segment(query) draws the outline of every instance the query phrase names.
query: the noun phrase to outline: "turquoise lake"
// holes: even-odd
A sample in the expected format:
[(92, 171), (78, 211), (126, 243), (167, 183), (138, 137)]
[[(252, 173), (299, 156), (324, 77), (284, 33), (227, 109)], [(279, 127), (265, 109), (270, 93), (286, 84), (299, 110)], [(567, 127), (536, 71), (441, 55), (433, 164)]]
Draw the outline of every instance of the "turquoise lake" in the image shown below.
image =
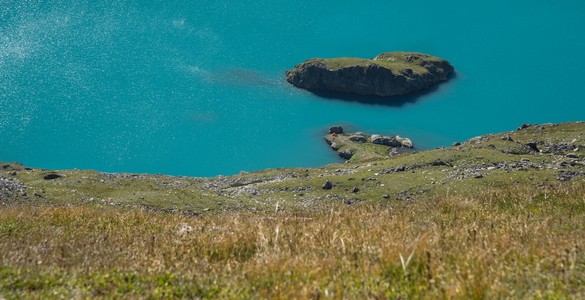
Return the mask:
[[(513, 130), (523, 123), (541, 123), (585, 120), (585, 58), (585, 1), (438, 1), (430, 0), (408, 1), (245, 1), (205, 0), (183, 1), (4, 1), (0, 2), (0, 161), (17, 161), (32, 167), (59, 169), (92, 169), (108, 172), (133, 172), (201, 176), (211, 176), (280, 167), (312, 167), (340, 161), (321, 139), (330, 125), (340, 124), (352, 130), (407, 136), (421, 149), (445, 146), (482, 134)], [(456, 69), (456, 77), (430, 92), (401, 105), (376, 105), (322, 98), (292, 87), (284, 79), (284, 72), (307, 58), (348, 56), (371, 57), (385, 51), (418, 51), (448, 59)]]

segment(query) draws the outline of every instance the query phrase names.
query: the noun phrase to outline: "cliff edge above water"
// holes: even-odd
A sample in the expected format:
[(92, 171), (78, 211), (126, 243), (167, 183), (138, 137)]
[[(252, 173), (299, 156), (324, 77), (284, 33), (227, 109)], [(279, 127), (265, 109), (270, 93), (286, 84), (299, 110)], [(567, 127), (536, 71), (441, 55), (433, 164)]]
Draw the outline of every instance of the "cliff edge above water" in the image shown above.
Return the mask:
[(286, 72), (286, 80), (297, 87), (312, 91), (337, 92), (360, 95), (387, 97), (404, 95), (434, 87), (437, 83), (447, 80), (454, 70), (453, 66), (446, 60), (431, 55), (414, 52), (384, 52), (371, 59), (353, 58), (313, 58), (297, 65), (291, 70)]

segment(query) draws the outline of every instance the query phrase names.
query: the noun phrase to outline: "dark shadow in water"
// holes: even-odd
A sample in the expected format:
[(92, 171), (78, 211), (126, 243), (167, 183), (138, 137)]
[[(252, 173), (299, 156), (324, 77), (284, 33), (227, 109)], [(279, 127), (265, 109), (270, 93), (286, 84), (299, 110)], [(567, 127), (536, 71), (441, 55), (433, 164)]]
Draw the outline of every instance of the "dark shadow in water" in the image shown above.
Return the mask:
[(308, 91), (322, 98), (362, 103), (370, 105), (376, 105), (396, 107), (401, 107), (409, 103), (414, 103), (422, 97), (432, 93), (440, 89), (440, 85), (446, 84), (457, 77), (456, 72), (454, 72), (446, 79), (448, 80), (439, 83), (433, 87), (416, 92), (405, 95), (399, 96), (384, 97), (378, 96), (369, 96), (327, 91), (310, 90)]

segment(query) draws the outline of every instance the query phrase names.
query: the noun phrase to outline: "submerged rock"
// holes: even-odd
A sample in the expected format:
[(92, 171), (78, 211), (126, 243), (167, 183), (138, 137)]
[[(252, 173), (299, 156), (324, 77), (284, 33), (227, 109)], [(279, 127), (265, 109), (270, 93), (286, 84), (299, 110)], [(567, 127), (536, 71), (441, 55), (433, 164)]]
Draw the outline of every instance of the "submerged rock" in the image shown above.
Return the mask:
[(443, 59), (426, 54), (411, 52), (385, 52), (372, 59), (352, 58), (338, 58), (326, 59), (318, 58), (310, 59), (296, 66), (291, 70), (286, 72), (286, 78), (288, 82), (300, 88), (315, 91), (325, 91), (386, 97), (403, 95), (429, 88), (441, 81), (445, 81), (454, 70), (450, 63)]

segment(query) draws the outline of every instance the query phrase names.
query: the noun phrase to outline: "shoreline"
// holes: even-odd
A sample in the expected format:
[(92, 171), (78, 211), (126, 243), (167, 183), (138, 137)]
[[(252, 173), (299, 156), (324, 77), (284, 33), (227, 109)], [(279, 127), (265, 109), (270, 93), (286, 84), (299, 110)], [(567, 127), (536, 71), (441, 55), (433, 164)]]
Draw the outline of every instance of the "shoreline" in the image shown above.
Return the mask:
[[(194, 175), (172, 174), (161, 172), (137, 171), (111, 171), (98, 168), (85, 168), (81, 167), (61, 168), (53, 168), (49, 167), (32, 165), (21, 161), (6, 161), (0, 160), (0, 164), (15, 164), (34, 169), (43, 170), (66, 171), (90, 171), (108, 174), (127, 174), (150, 175), (189, 178), (209, 178), (237, 176), (243, 174), (272, 170), (291, 169), (322, 168), (334, 164), (343, 163), (347, 160), (337, 154), (334, 148), (330, 157), (339, 160), (326, 163), (321, 163), (311, 166), (278, 166), (248, 170), (243, 169), (229, 174), (203, 175)], [(426, 146), (420, 147), (421, 144), (425, 145), (425, 141), (413, 140), (416, 145), (407, 151), (428, 151), (438, 149), (448, 148), (461, 141), (453, 141), (444, 145)], [(569, 124), (578, 124), (585, 123), (585, 121), (565, 121), (567, 122), (551, 123), (552, 122), (537, 124), (520, 124), (517, 130), (524, 125), (537, 126), (543, 126)], [(351, 125), (347, 126), (352, 130), (349, 134), (353, 134), (357, 133), (364, 134), (368, 136), (378, 134), (375, 132), (370, 134), (359, 131), (359, 126)], [(329, 134), (326, 129), (319, 130), (324, 134), (325, 142), (324, 146), (331, 148), (330, 142), (326, 140)], [(498, 133), (484, 133), (483, 135), (494, 135)], [(507, 132), (514, 132), (512, 131), (501, 131), (500, 133)], [(476, 137), (469, 137), (467, 140), (472, 139)], [(383, 156), (378, 155), (381, 159)], [(321, 137), (320, 141), (324, 141)], [(374, 151), (379, 153), (382, 151)]]
[[(37, 202), (58, 204), (92, 202), (175, 210), (190, 213), (216, 212), (238, 210), (272, 210), (277, 202), (282, 206), (298, 209), (339, 201), (351, 203), (366, 202), (383, 202), (389, 199), (410, 199), (443, 193), (448, 190), (464, 194), (472, 192), (479, 186), (494, 184), (506, 186), (517, 181), (528, 184), (545, 185), (564, 180), (585, 179), (585, 122), (571, 122), (556, 124), (532, 125), (513, 131), (476, 137), (452, 146), (392, 155), (381, 155), (380, 148), (385, 146), (362, 143), (354, 143), (355, 158), (345, 163), (335, 163), (313, 168), (273, 168), (227, 176), (204, 177), (172, 176), (158, 174), (112, 173), (89, 170), (53, 170), (29, 168), (17, 163), (1, 163), (0, 176), (16, 187), (25, 187), (22, 192), (4, 192), (5, 203), (18, 203)], [(331, 191), (322, 188), (327, 181), (332, 183)], [(509, 172), (517, 176), (518, 180), (509, 180)], [(48, 179), (44, 176), (55, 176)]]
[[(18, 164), (0, 164), (0, 286), (0, 297), (51, 298), (57, 295), (62, 298), (146, 298), (150, 297), (203, 298), (313, 298), (330, 295), (360, 299), (378, 295), (382, 298), (442, 298), (447, 294), (455, 298), (565, 297), (581, 299), (584, 294), (585, 265), (582, 261), (585, 207), (585, 122), (552, 125), (532, 125), (513, 131), (476, 137), (449, 147), (390, 156), (359, 159), (315, 168), (272, 169), (226, 177), (204, 178), (98, 172), (85, 170), (47, 170), (26, 168)], [(359, 142), (357, 150), (367, 153), (370, 145)]]

